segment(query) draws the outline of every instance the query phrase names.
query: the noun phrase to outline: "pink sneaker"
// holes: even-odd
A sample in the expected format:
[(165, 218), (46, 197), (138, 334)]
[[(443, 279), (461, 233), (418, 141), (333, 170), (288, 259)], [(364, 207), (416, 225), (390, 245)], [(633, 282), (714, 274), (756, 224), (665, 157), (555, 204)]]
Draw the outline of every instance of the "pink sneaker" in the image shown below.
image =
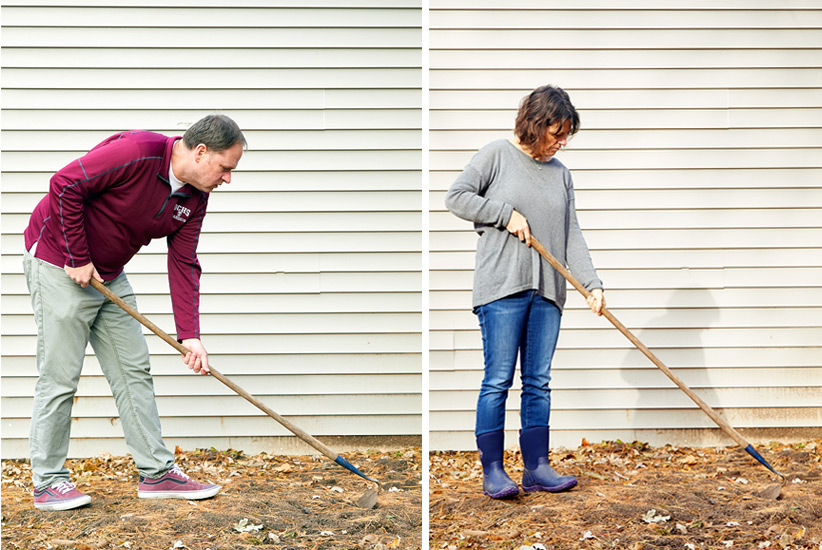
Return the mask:
[(41, 510), (57, 511), (73, 509), (89, 504), (91, 501), (91, 497), (82, 493), (76, 489), (75, 485), (67, 481), (61, 481), (41, 490), (34, 490), (33, 494), (35, 508)]
[(212, 497), (220, 491), (221, 486), (210, 484), (201, 484), (196, 482), (180, 470), (179, 466), (175, 465), (168, 472), (161, 477), (156, 479), (147, 478), (141, 475), (138, 490), (138, 497), (152, 499), (175, 499), (198, 500)]

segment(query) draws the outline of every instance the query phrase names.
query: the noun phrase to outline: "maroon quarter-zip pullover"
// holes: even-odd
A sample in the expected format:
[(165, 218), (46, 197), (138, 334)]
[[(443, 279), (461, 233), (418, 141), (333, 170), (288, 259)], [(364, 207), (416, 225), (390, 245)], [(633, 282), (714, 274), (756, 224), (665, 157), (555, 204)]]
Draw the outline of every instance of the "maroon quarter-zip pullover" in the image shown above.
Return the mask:
[(155, 238), (166, 237), (168, 246), (168, 275), (178, 339), (199, 338), (199, 282), (201, 270), (196, 251), (209, 195), (187, 185), (172, 194), (168, 178), (172, 147), (178, 138), (142, 131), (121, 133), (110, 137), (95, 147), (87, 154), (64, 167), (51, 178), (49, 192), (36, 207), (24, 234), (27, 251), (37, 242), (35, 257), (57, 266), (80, 267), (92, 262), (104, 280), (112, 280), (122, 272), (126, 264), (141, 248)]

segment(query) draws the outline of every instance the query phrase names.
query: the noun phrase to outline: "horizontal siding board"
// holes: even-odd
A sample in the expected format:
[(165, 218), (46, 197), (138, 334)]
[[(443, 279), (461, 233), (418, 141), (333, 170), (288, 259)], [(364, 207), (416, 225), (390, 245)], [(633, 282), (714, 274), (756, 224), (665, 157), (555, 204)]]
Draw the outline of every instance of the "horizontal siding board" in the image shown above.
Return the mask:
[[(236, 274), (203, 274), (201, 281), (202, 286), (216, 290), (232, 289), (236, 293), (257, 294), (256, 285), (264, 284), (266, 293), (359, 292), (369, 291), (374, 292), (419, 292), (421, 288), (421, 277), (419, 273), (375, 273), (362, 272), (358, 273), (335, 273), (279, 275), (275, 274), (252, 275)], [(134, 288), (144, 292), (159, 293), (168, 292), (168, 279), (166, 274), (138, 274), (129, 278)], [(2, 280), (3, 287), (14, 293), (21, 294), (26, 292), (26, 282), (22, 275), (3, 275)]]
[[(567, 49), (561, 44), (548, 55), (542, 50), (530, 49), (527, 44), (521, 44), (519, 49), (476, 49), (442, 49), (431, 55), (430, 66), (437, 69), (475, 69), (479, 68), (498, 69), (573, 69), (582, 66), (593, 69), (674, 69), (707, 68), (766, 68), (777, 66), (813, 68), (819, 67), (819, 51), (815, 49), (793, 49), (789, 51), (774, 49), (740, 50), (736, 49), (649, 49), (635, 50), (619, 48), (611, 50)], [(580, 107), (588, 107), (585, 103), (580, 102)], [(510, 103), (504, 107), (510, 108)]]
[(35, 52), (27, 48), (4, 48), (4, 66), (19, 68), (49, 68), (54, 67), (95, 68), (108, 67), (113, 69), (132, 68), (179, 68), (181, 58), (192, 58), (204, 54), (208, 55), (211, 65), (218, 68), (277, 68), (406, 67), (420, 68), (421, 60), (419, 48), (350, 49), (346, 48), (323, 49), (307, 48), (237, 48), (229, 49), (215, 48), (204, 52), (203, 49), (179, 48), (174, 50), (174, 56), (158, 56), (155, 48), (135, 49), (128, 50), (96, 48), (42, 48)]
[[(209, 273), (311, 273), (324, 271), (331, 272), (359, 272), (363, 271), (382, 272), (399, 272), (418, 271), (422, 268), (419, 254), (412, 252), (396, 253), (373, 254), (363, 253), (318, 254), (304, 253), (280, 254), (276, 253), (260, 254), (225, 253), (200, 255), (201, 264), (207, 265)], [(161, 272), (167, 266), (166, 255), (161, 249), (152, 253), (140, 254), (129, 262), (126, 270), (128, 274)], [(22, 254), (4, 254), (1, 263), (3, 273), (22, 273)]]
[[(641, 410), (646, 409), (696, 409), (704, 419), (699, 427), (708, 427), (713, 423), (684, 392), (672, 385), (667, 388), (655, 388), (651, 391), (630, 388), (626, 389), (605, 389), (589, 388), (577, 390), (571, 389), (559, 389), (551, 391), (552, 412), (563, 410), (569, 411), (623, 409)], [(707, 389), (692, 388), (694, 392), (710, 406), (720, 409), (746, 407), (753, 403), (761, 403), (763, 408), (788, 401), (796, 408), (822, 408), (819, 387), (794, 387), (739, 388)], [(476, 405), (477, 391), (457, 391), (439, 390), (430, 394), (430, 407), (432, 412), (442, 410), (469, 410)], [(516, 418), (519, 407), (520, 391), (512, 389), (509, 393), (508, 416)], [(659, 426), (665, 428), (675, 426)]]
[[(670, 269), (686, 269), (740, 267), (801, 267), (822, 264), (822, 248), (807, 248), (799, 250), (781, 249), (694, 250), (645, 250), (631, 251), (631, 269), (651, 269), (655, 268)], [(435, 252), (430, 255), (429, 267), (432, 271), (449, 270), (474, 269), (475, 255), (472, 251), (459, 251)], [(595, 253), (597, 266), (601, 269), (617, 269), (625, 267), (625, 252), (618, 250), (597, 250)]]
[[(300, 172), (276, 171), (274, 166), (270, 171), (248, 172), (238, 171), (232, 179), (231, 188), (232, 192), (304, 192), (309, 189), (314, 192), (367, 191), (419, 191), (420, 177), (419, 171), (407, 170), (395, 170), (354, 172), (329, 169), (312, 172)], [(24, 208), (32, 208), (47, 190), (51, 174), (46, 172), (8, 173), (1, 183), (4, 200), (2, 206), (4, 212), (25, 212)], [(274, 208), (278, 207), (265, 204), (257, 207)], [(14, 206), (6, 204), (7, 197)], [(22, 203), (20, 198), (18, 194), (23, 194)], [(214, 200), (215, 205), (222, 201)], [(275, 206), (277, 201), (271, 201)]]
[[(384, 375), (380, 373), (355, 375), (349, 374), (288, 376), (266, 375), (255, 376), (245, 375), (231, 375), (233, 380), (242, 387), (251, 388), (255, 396), (297, 396), (304, 403), (314, 398), (319, 400), (333, 396), (339, 396), (409, 394), (408, 389), (419, 383), (419, 374), (398, 374)], [(181, 374), (158, 377), (154, 382), (156, 396), (172, 397), (179, 396), (229, 396), (236, 395), (230, 388), (217, 383), (209, 377), (185, 374), (184, 369), (180, 369)], [(111, 394), (106, 378), (100, 376), (84, 376), (78, 386), (78, 395), (89, 397), (105, 397)], [(10, 378), (4, 382), (3, 397), (27, 397), (33, 395), (34, 381), (29, 378)]]
[[(396, 252), (419, 251), (421, 247), (420, 234), (412, 232), (404, 233), (394, 232), (377, 235), (370, 233), (353, 232), (341, 233), (308, 232), (296, 234), (263, 233), (247, 234), (245, 239), (238, 241), (236, 234), (212, 234), (206, 239), (201, 240), (198, 249), (202, 253), (214, 252), (223, 253), (235, 252), (254, 253), (267, 253), (273, 249), (288, 253), (309, 252), (324, 252), (335, 253), (342, 249), (347, 249), (352, 252)], [(3, 236), (0, 240), (0, 245), (3, 249), (22, 250), (23, 246), (22, 236)], [(164, 244), (153, 244), (153, 250), (159, 251)]]
[(50, 68), (47, 72), (37, 69), (23, 68), (9, 68), (4, 70), (4, 87), (15, 88), (53, 88), (55, 79), (61, 82), (61, 86), (71, 89), (96, 88), (100, 89), (151, 88), (153, 83), (163, 81), (172, 89), (188, 88), (195, 81), (202, 88), (218, 89), (224, 87), (226, 81), (239, 88), (266, 88), (270, 87), (287, 88), (409, 88), (419, 87), (421, 75), (419, 69), (387, 68), (281, 68), (266, 69), (246, 68), (220, 68), (220, 79), (203, 79), (200, 70), (187, 68), (123, 69)]
[[(53, 112), (41, 109), (24, 109), (4, 112), (4, 129), (40, 131), (52, 129), (61, 130), (93, 130), (125, 127), (163, 131), (169, 134), (181, 135), (186, 127), (202, 117), (205, 113), (179, 110), (172, 112), (153, 111), (148, 113), (125, 109), (99, 110), (89, 109)], [(327, 109), (279, 110), (271, 109), (247, 110), (232, 110), (222, 113), (234, 117), (238, 123), (248, 121), (252, 129), (300, 130), (377, 129), (414, 129), (420, 127), (421, 117), (420, 109), (408, 108), (400, 109), (332, 108)], [(175, 128), (163, 128), (170, 123), (177, 123)], [(257, 82), (266, 82), (266, 77), (257, 77)], [(256, 145), (248, 152), (254, 153)], [(97, 144), (91, 141), (89, 148)]]
[[(608, 289), (608, 301), (616, 310), (643, 307), (671, 308), (712, 307), (805, 307), (809, 304), (822, 303), (822, 287), (802, 287), (771, 288), (707, 289)], [(437, 300), (435, 309), (471, 307), (471, 290), (455, 289), (450, 284), (448, 289), (431, 289), (431, 295)], [(581, 297), (571, 293), (566, 308), (584, 307)]]
[[(674, 133), (652, 129), (620, 130), (590, 129), (584, 126), (583, 131), (573, 137), (571, 143), (574, 150), (597, 150), (606, 149), (623, 140), (629, 141), (632, 149), (646, 150), (669, 149), (699, 150), (707, 148), (716, 149), (739, 148), (745, 146), (753, 149), (806, 148), (808, 143), (822, 142), (822, 131), (819, 127), (803, 128), (683, 129)], [(472, 153), (489, 142), (500, 137), (496, 130), (450, 131), (443, 130), (432, 134), (430, 144), (438, 150), (448, 150), (456, 143), (468, 148)], [(506, 131), (505, 139), (514, 134)], [(588, 122), (583, 117), (583, 125)]]
[[(583, 111), (580, 115), (584, 129), (599, 130), (620, 126), (628, 132), (640, 130), (694, 130), (715, 131), (733, 129), (747, 129), (774, 128), (778, 129), (818, 127), (820, 119), (820, 109), (813, 107), (792, 109), (783, 113), (776, 108), (751, 109), (747, 108), (725, 109), (698, 109), (684, 110), (662, 109), (649, 110), (609, 109)], [(431, 114), (431, 126), (434, 131), (447, 130), (449, 125), (458, 125), (466, 129), (487, 132), (492, 139), (507, 139), (512, 133), (506, 126), (513, 126), (514, 113), (490, 111), (478, 118), (479, 112), (465, 112), (457, 114), (439, 112)], [(575, 144), (576, 135), (571, 141), (571, 147), (564, 151), (563, 156), (578, 150)], [(437, 171), (449, 168), (439, 164), (431, 167)], [(695, 141), (692, 149), (699, 149), (699, 143)], [(723, 149), (730, 149), (733, 142), (729, 142)], [(588, 164), (580, 168), (590, 168)], [(455, 149), (453, 144), (448, 149)]]
[[(41, 7), (45, 5), (50, 6), (87, 7), (92, 6), (109, 8), (114, 7), (156, 7), (160, 8), (177, 7), (191, 7), (188, 3), (178, 0), (49, 0), (45, 2), (41, 0), (12, 0), (4, 2), (4, 5), (20, 7)], [(347, 0), (343, 3), (338, 0), (302, 0), (299, 5), (305, 8), (338, 8), (343, 5), (353, 8), (362, 7), (372, 8), (377, 7), (419, 7), (419, 0)], [(281, 7), (292, 8), (296, 6), (294, 0), (239, 0), (231, 4), (237, 8), (260, 7)], [(197, 6), (205, 7), (224, 8), (226, 3), (216, 0), (202, 0)]]
[[(650, 89), (682, 88), (693, 82), (700, 82), (702, 87), (712, 89), (760, 87), (765, 88), (783, 87), (792, 88), (819, 88), (822, 84), (822, 75), (817, 68), (766, 68), (762, 69), (748, 68), (697, 68), (693, 69), (600, 69), (596, 70), (580, 69), (550, 69), (552, 80), (567, 83), (568, 88), (581, 88), (602, 87), (604, 81), (611, 87), (632, 87)], [(432, 67), (430, 74), (430, 84), (432, 88), (441, 89), (455, 88), (462, 89), (476, 89), (485, 87), (488, 82), (488, 73), (493, 72), (493, 81), (503, 83), (506, 88), (527, 88), (534, 78), (532, 70), (500, 69), (491, 71), (470, 69), (458, 70), (437, 69)], [(822, 30), (810, 32), (817, 35), (822, 42)], [(551, 41), (562, 40), (557, 36), (550, 36)], [(534, 36), (536, 40), (547, 38)]]
[[(579, 224), (587, 230), (613, 228), (642, 230), (650, 228), (659, 229), (682, 229), (751, 228), (817, 228), (822, 214), (822, 207), (817, 208), (765, 209), (745, 209), (677, 210), (616, 210), (592, 210), (578, 211)], [(446, 212), (431, 212), (430, 217), (431, 228), (439, 230), (465, 230), (465, 222)]]
[[(298, 212), (280, 213), (273, 215), (268, 213), (210, 212), (203, 223), (203, 232), (208, 233), (227, 227), (242, 228), (242, 232), (248, 231), (257, 232), (285, 232), (291, 230), (296, 226), (301, 226), (334, 231), (351, 231), (362, 232), (370, 230), (375, 231), (421, 231), (421, 220), (418, 212), (358, 212), (312, 213)], [(25, 228), (28, 222), (28, 216), (21, 214), (13, 218), (9, 215), (5, 216), (2, 224), (3, 232), (8, 232), (8, 229), (21, 230)]]
[(144, 27), (159, 29), (170, 27), (219, 28), (222, 32), (234, 28), (324, 28), (367, 27), (383, 28), (405, 27), (418, 28), (421, 23), (421, 11), (417, 8), (402, 9), (345, 7), (336, 9), (328, 7), (323, 9), (280, 7), (269, 9), (231, 7), (199, 9), (195, 6), (179, 7), (170, 6), (159, 10), (155, 7), (140, 8), (131, 6), (124, 8), (109, 6), (104, 9), (78, 6), (66, 7), (52, 7), (47, 10), (8, 5), (3, 9), (4, 27), (27, 27), (35, 19), (38, 27), (47, 28), (51, 27), (64, 28), (91, 27), (113, 28), (126, 27)]
[[(229, 334), (213, 329), (203, 331), (203, 338), (208, 338), (208, 351), (216, 355), (236, 353), (238, 347), (245, 346), (244, 352), (250, 354), (374, 354), (419, 353), (420, 337), (418, 332), (400, 333), (348, 333), (344, 332), (321, 334)], [(4, 335), (0, 341), (6, 348), (5, 353), (10, 356), (25, 356), (36, 344), (36, 336), (24, 336)], [(167, 343), (152, 335), (146, 335), (150, 354), (175, 354)], [(167, 327), (169, 334), (175, 335), (173, 327)], [(91, 347), (86, 351), (91, 354)]]
[[(252, 354), (370, 354), (419, 353), (421, 335), (417, 332), (402, 334), (326, 334), (319, 336), (312, 334), (272, 334), (262, 337), (257, 335), (209, 333), (207, 345), (210, 354), (231, 354), (242, 348), (245, 353)], [(28, 355), (36, 345), (36, 338), (25, 336), (3, 336), (0, 342), (4, 348), (4, 354), (13, 355)], [(175, 354), (167, 343), (151, 335), (147, 340), (150, 354)], [(171, 327), (168, 332), (173, 333)]]
[[(809, 268), (791, 268), (747, 269), (743, 268), (655, 270), (634, 271), (626, 269), (622, 270), (598, 270), (598, 274), (607, 281), (609, 289), (637, 288), (638, 281), (642, 281), (642, 288), (670, 288), (674, 289), (693, 288), (710, 288), (714, 289), (750, 287), (761, 288), (780, 287), (813, 286), (822, 287), (822, 266)], [(437, 271), (430, 274), (431, 288), (441, 288), (445, 283), (439, 283), (438, 278), (444, 279), (450, 284), (456, 284), (462, 287), (473, 284), (473, 271)]]
[[(701, 249), (748, 248), (815, 248), (822, 238), (822, 228), (811, 228), (789, 229), (755, 229), (701, 230), (697, 229), (681, 230), (633, 230), (589, 231), (585, 232), (585, 239), (592, 250), (608, 249), (621, 250), (633, 248), (642, 249), (675, 249), (680, 248)], [(431, 251), (455, 250), (469, 250), (476, 242), (476, 235), (466, 232), (453, 232), (448, 235), (441, 233), (431, 235)]]
[[(814, 349), (795, 348), (764, 347), (753, 349), (727, 348), (684, 348), (675, 346), (668, 348), (657, 348), (653, 350), (671, 369), (688, 368), (753, 368), (774, 369), (770, 372), (789, 367), (818, 368), (819, 362)], [(589, 369), (612, 368), (617, 364), (621, 368), (639, 368), (652, 371), (656, 368), (640, 351), (630, 348), (581, 347), (583, 348), (561, 348), (557, 350), (551, 368), (558, 371), (568, 369)], [(482, 369), (482, 349), (457, 350), (453, 349), (431, 350), (431, 369), (449, 371)]]
[[(586, 10), (603, 9), (629, 11), (639, 9), (697, 9), (710, 11), (716, 9), (726, 10), (737, 9), (748, 11), (754, 9), (816, 9), (816, 4), (808, 0), (732, 0), (669, 0), (664, 8), (660, 8), (659, 4), (653, 0), (637, 0), (623, 1), (616, 7), (611, 0), (586, 0), (575, 4), (576, 9)], [(179, 0), (49, 0), (47, 6), (88, 6), (185, 7), (189, 5)], [(499, 0), (448, 0), (437, 2), (436, 7), (440, 9), (500, 9)], [(419, 7), (419, 2), (415, 0), (345, 0), (345, 5), (352, 7)], [(557, 0), (517, 0), (505, 5), (507, 9), (517, 10), (537, 8), (567, 9), (567, 3)], [(241, 0), (232, 4), (238, 7), (295, 7), (295, 0)], [(330, 7), (337, 8), (342, 3), (338, 0), (302, 0), (299, 6), (315, 8)], [(25, 7), (45, 5), (43, 0), (12, 0), (4, 2), (5, 5)], [(222, 8), (225, 4), (219, 0), (201, 0), (200, 6)]]
[[(708, 394), (713, 391), (721, 392), (743, 388), (759, 389), (763, 386), (786, 389), (807, 387), (811, 391), (822, 386), (822, 366), (811, 368), (798, 367), (792, 368), (698, 368), (676, 369), (675, 374), (692, 389)], [(562, 369), (556, 372), (552, 380), (552, 391), (571, 390), (577, 391), (592, 390), (638, 390), (673, 389), (673, 383), (658, 369), (640, 369), (615, 366), (611, 368)], [(432, 371), (431, 381), (437, 381), (438, 392), (465, 391), (464, 388), (479, 387), (483, 374), (481, 370), (454, 372)], [(521, 394), (521, 384), (517, 377), (512, 388)], [(449, 409), (449, 404), (444, 399), (439, 408)], [(778, 370), (779, 380), (772, 380)]]
[[(709, 309), (689, 308), (669, 309), (665, 311), (650, 308), (644, 309), (635, 308), (621, 309), (618, 304), (613, 304), (609, 307), (624, 325), (631, 327), (640, 327), (644, 329), (671, 328), (695, 331), (712, 330), (723, 328), (767, 327), (772, 328), (816, 327), (822, 312), (822, 306), (802, 308), (781, 308), (777, 310), (770, 308), (715, 308)], [(477, 317), (469, 310), (430, 311), (430, 330), (468, 330), (477, 328)], [(563, 312), (562, 325), (564, 329), (580, 328), (597, 326), (589, 312), (582, 309), (573, 309)]]
[[(326, 212), (331, 213), (348, 211), (353, 212), (383, 211), (387, 210), (397, 212), (419, 210), (421, 201), (420, 191), (382, 191), (316, 192), (311, 190), (273, 193), (257, 192), (224, 192), (218, 189), (209, 203), (209, 210), (206, 219), (214, 212), (264, 212), (274, 214), (296, 212)], [(4, 195), (4, 212), (24, 212), (34, 207), (42, 196), (40, 193)], [(241, 174), (234, 177), (240, 178)]]
[[(629, 327), (634, 329), (638, 338), (649, 348), (706, 348), (717, 347), (722, 348), (795, 347), (805, 347), (809, 353), (818, 353), (822, 339), (822, 327), (800, 327), (784, 328), (764, 327), (737, 329), (739, 328), (717, 328), (709, 330), (687, 331), (672, 329), (654, 329)], [(560, 333), (558, 347), (584, 348), (589, 347), (603, 347), (616, 349), (629, 348), (633, 345), (621, 334), (602, 321), (601, 328), (595, 329), (566, 329)], [(450, 346), (454, 349), (481, 349), (482, 343), (479, 331), (444, 331), (434, 332), (430, 334), (431, 349), (446, 349)], [(592, 346), (591, 341), (596, 341), (596, 346)]]
[[(365, 26), (344, 28), (303, 27), (294, 28), (238, 28), (221, 36), (221, 47), (228, 45), (233, 48), (374, 48), (378, 47), (399, 48), (421, 48), (421, 28), (369, 28)], [(29, 26), (11, 27), (3, 30), (2, 47), (85, 47), (104, 48), (111, 47), (112, 34), (110, 29), (99, 27), (55, 28), (39, 27), (34, 22)], [(117, 28), (117, 43), (123, 48), (142, 48), (148, 42), (158, 48), (215, 48), (214, 33), (204, 32), (203, 28), (190, 28), (183, 24), (177, 27)]]
[[(748, 169), (739, 167), (716, 170), (704, 169), (614, 170), (591, 168), (573, 171), (576, 194), (588, 190), (615, 190), (620, 189), (625, 192), (644, 190), (664, 191), (677, 190), (683, 195), (685, 189), (691, 192), (718, 189), (741, 189), (746, 188), (757, 191), (757, 193), (744, 193), (740, 198), (746, 201), (741, 207), (751, 207), (749, 201), (762, 189), (774, 189), (777, 182), (788, 182), (785, 188), (794, 189), (798, 188), (816, 190), (822, 174), (822, 168), (805, 168), (797, 169), (786, 167), (767, 169)], [(430, 206), (433, 211), (444, 210), (444, 193), (457, 176), (462, 167), (456, 167), (452, 170), (432, 172), (429, 179), (432, 189)], [(586, 205), (584, 201), (580, 203), (580, 209), (585, 209)], [(793, 203), (793, 207), (805, 205)]]
[(548, 30), (567, 29), (578, 31), (593, 28), (599, 31), (619, 28), (635, 30), (650, 29), (715, 28), (725, 30), (737, 28), (798, 29), (822, 27), (822, 10), (730, 10), (714, 9), (710, 11), (710, 17), (706, 18), (703, 12), (691, 9), (679, 10), (669, 7), (663, 10), (616, 9), (584, 10), (574, 9), (525, 9), (511, 10), (507, 9), (457, 10), (441, 9), (431, 10), (430, 25), (439, 31), (449, 29), (457, 22), (456, 29), (485, 29), (492, 30), (510, 28), (519, 32), (530, 29)]
[[(209, 314), (208, 323), (202, 323), (202, 330), (206, 333), (212, 332), (210, 327), (225, 326), (221, 333), (226, 334), (296, 334), (312, 332), (320, 338), (324, 334), (408, 333), (418, 329), (421, 321), (419, 312), (407, 313), (381, 313), (375, 312), (353, 313), (348, 312), (335, 314), (326, 312), (313, 314), (292, 312), (280, 314), (243, 312), (242, 314), (214, 313)], [(1, 325), (3, 334), (36, 336), (35, 326), (31, 324), (24, 324), (22, 317), (30, 317), (4, 314)], [(173, 316), (158, 314), (152, 317), (152, 321), (159, 326), (174, 327)]]
[[(419, 312), (421, 300), (418, 292), (411, 289), (394, 292), (339, 292), (305, 293), (289, 295), (275, 290), (269, 293), (231, 294), (227, 288), (205, 288), (202, 297), (200, 310), (202, 314), (225, 313), (251, 314), (258, 313), (376, 313)], [(171, 314), (171, 303), (168, 295), (157, 288), (154, 294), (141, 291), (138, 298), (139, 308), (146, 315)], [(4, 295), (4, 315), (31, 315), (30, 298), (23, 288), (18, 294), (9, 293)], [(357, 305), (350, 305), (353, 300)]]
[[(761, 89), (730, 88), (726, 89), (687, 88), (677, 89), (565, 89), (574, 97), (574, 103), (578, 110), (625, 109), (704, 109), (796, 107), (818, 107), (818, 89), (765, 88)], [(514, 113), (519, 101), (530, 90), (523, 89), (479, 89), (475, 90), (443, 89), (431, 90), (429, 97), (432, 113), (443, 110), (462, 109), (502, 110)]]
[[(643, 210), (654, 209), (688, 210), (702, 208), (706, 209), (713, 208), (817, 208), (822, 206), (822, 188), (793, 188), (786, 185), (782, 187), (766, 188), (757, 189), (755, 193), (742, 189), (640, 189), (604, 190), (588, 191), (575, 188), (575, 197), (580, 211), (634, 209), (640, 204)], [(431, 210), (443, 210), (445, 191), (436, 191), (429, 194)]]
[[(213, 109), (215, 105), (230, 105), (239, 110), (256, 109), (261, 105), (282, 110), (296, 109), (373, 108), (421, 108), (421, 91), (417, 89), (279, 89), (272, 87), (267, 89), (229, 89), (215, 90), (193, 89), (165, 90), (98, 90), (92, 89), (62, 90), (56, 97), (52, 90), (6, 89), (0, 90), (4, 108), (13, 109), (129, 109), (150, 111), (157, 108), (206, 110)], [(168, 124), (167, 120), (159, 124)], [(255, 123), (252, 118), (248, 123)]]
[[(818, 8), (814, 1), (805, 0), (668, 0), (663, 7), (654, 0), (623, 0), (617, 5), (611, 0), (582, 0), (574, 3), (574, 9), (585, 11), (600, 10), (619, 11), (629, 13), (635, 10), (655, 10), (663, 12), (670, 9), (698, 10), (710, 15), (713, 10), (738, 10), (811, 9)], [(533, 8), (559, 10), (568, 9), (568, 4), (562, 0), (514, 0), (502, 6), (499, 0), (437, 0), (433, 7), (442, 10), (498, 10), (503, 8), (515, 11), (533, 9)]]
[[(385, 129), (349, 130), (253, 131), (244, 131), (247, 140), (254, 145), (254, 149), (260, 151), (296, 151), (310, 149), (321, 151), (330, 151), (373, 150), (388, 151), (396, 149), (417, 149), (421, 140), (421, 132), (417, 130)], [(69, 144), (87, 143), (92, 146), (110, 136), (109, 132), (94, 131), (82, 132), (75, 131), (53, 132), (8, 131), (3, 132), (0, 138), (3, 151), (46, 151), (63, 152)], [(78, 150), (73, 152), (77, 157), (85, 152)]]
[[(360, 415), (374, 413), (389, 415), (411, 415), (419, 411), (419, 394), (357, 395), (357, 399), (351, 399), (351, 395), (341, 394), (336, 396), (318, 395), (265, 397), (257, 396), (260, 401), (284, 416), (300, 415), (309, 410), (312, 416)], [(206, 400), (201, 395), (187, 396), (165, 396), (157, 395), (157, 404), (161, 417), (212, 417), (215, 411), (225, 411), (223, 418), (246, 418), (263, 414), (239, 396), (220, 396), (208, 395)], [(72, 410), (75, 416), (87, 418), (108, 418), (117, 417), (118, 413), (116, 406), (110, 398), (78, 394)], [(7, 411), (6, 418), (27, 418), (33, 405), (32, 397), (3, 397), (2, 404)]]
[[(778, 168), (784, 166), (794, 166), (798, 168), (819, 168), (819, 160), (822, 156), (822, 147), (808, 147), (802, 148), (777, 148), (768, 150), (766, 155), (763, 151), (743, 148), (715, 150), (709, 149), (650, 149), (633, 151), (621, 150), (590, 150), (572, 149), (562, 153), (563, 161), (571, 164), (593, 165), (596, 161), (607, 162), (614, 169), (658, 169), (685, 168), (720, 169), (729, 162), (754, 168)], [(466, 165), (471, 156), (461, 153), (443, 153), (431, 155), (431, 166), (435, 169), (442, 169), (456, 165)], [(818, 114), (822, 123), (822, 108)]]
[[(632, 428), (650, 429), (654, 427), (655, 415), (660, 429), (673, 428), (710, 428), (715, 426), (709, 417), (700, 409), (678, 388), (644, 392), (627, 390), (621, 391), (608, 391), (592, 390), (581, 392), (559, 390), (551, 393), (551, 421), (565, 429), (581, 429), (591, 421), (603, 423), (597, 429)], [(712, 407), (720, 411), (740, 409), (759, 398), (769, 403), (779, 403), (779, 399), (789, 397), (800, 413), (804, 410), (810, 413), (804, 418), (816, 420), (819, 416), (818, 410), (822, 408), (818, 399), (801, 388), (780, 388), (769, 391), (746, 389), (717, 392), (693, 390)], [(476, 392), (436, 392), (431, 395), (431, 412), (459, 412), (476, 405)], [(510, 395), (512, 406), (507, 410), (506, 429), (516, 429), (518, 424), (519, 392), (511, 390)], [(780, 419), (775, 418), (761, 426), (766, 427), (779, 426)], [(582, 408), (573, 400), (585, 397), (587, 406)], [(440, 403), (448, 404), (442, 411), (439, 407)], [(589, 411), (602, 411), (602, 414), (590, 414)], [(642, 414), (643, 411), (654, 411), (650, 414)], [(638, 415), (642, 422), (634, 420)], [(685, 414), (689, 409), (694, 414)], [(743, 424), (740, 428), (751, 426)], [(765, 410), (771, 407), (761, 406)], [(564, 422), (559, 421), (560, 414)], [(660, 410), (667, 411), (661, 415)]]
[[(692, 29), (638, 29), (634, 28), (616, 29), (522, 29), (515, 32), (503, 29), (446, 29), (430, 33), (430, 47), (435, 50), (452, 48), (456, 45), (464, 49), (521, 49), (523, 44), (556, 44), (568, 49), (658, 49), (662, 48), (681, 49), (696, 49), (708, 47), (712, 49), (738, 48), (757, 49), (763, 46), (763, 35), (761, 29), (725, 29), (721, 32), (711, 29), (696, 28)], [(791, 49), (796, 48), (819, 48), (822, 44), (822, 33), (817, 29), (769, 29), (767, 33), (767, 48)], [(594, 87), (601, 88), (614, 87), (614, 83), (605, 79)], [(439, 84), (432, 80), (432, 87), (440, 88)], [(720, 86), (701, 86), (715, 88)], [(515, 33), (516, 40), (511, 39)]]
[[(275, 375), (279, 376), (308, 374), (315, 375), (338, 375), (341, 371), (352, 375), (361, 374), (419, 374), (419, 358), (415, 352), (401, 353), (365, 354), (347, 353), (325, 354), (320, 351), (315, 354), (290, 354), (272, 349), (265, 354), (247, 353), (240, 349), (233, 349), (226, 353), (210, 352), (209, 357), (227, 376), (246, 375)], [(178, 355), (172, 353), (170, 347), (161, 354), (155, 354), (152, 358), (152, 371), (156, 376), (177, 375), (190, 372)], [(6, 355), (3, 359), (4, 377), (28, 377), (36, 375), (36, 367), (33, 360), (25, 355)], [(102, 371), (96, 358), (89, 349), (84, 361), (83, 374), (90, 376), (102, 376)]]

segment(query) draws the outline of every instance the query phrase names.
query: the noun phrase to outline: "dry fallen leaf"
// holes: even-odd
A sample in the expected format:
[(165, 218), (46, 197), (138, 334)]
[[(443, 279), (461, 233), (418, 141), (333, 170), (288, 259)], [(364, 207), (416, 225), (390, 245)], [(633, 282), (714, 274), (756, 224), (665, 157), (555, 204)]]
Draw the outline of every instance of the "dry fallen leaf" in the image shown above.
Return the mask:
[(782, 484), (776, 483), (769, 486), (756, 495), (762, 498), (772, 500), (778, 499), (781, 495), (782, 488)]

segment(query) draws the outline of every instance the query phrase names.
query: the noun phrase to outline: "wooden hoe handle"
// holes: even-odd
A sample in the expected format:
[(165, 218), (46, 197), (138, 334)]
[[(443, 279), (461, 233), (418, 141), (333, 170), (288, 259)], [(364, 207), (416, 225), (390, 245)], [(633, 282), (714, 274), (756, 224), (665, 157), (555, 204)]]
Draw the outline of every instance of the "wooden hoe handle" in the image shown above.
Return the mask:
[[(230, 388), (238, 394), (271, 417), (303, 441), (320, 452), (327, 457), (360, 476), (379, 485), (379, 481), (364, 474), (358, 470), (341, 456), (330, 448), (283, 417), (225, 376), (212, 365), (209, 365), (209, 374)], [(92, 278), (90, 284), (107, 298), (183, 355), (188, 354), (189, 350), (119, 297), (103, 284)]]
[[(771, 467), (753, 448), (751, 444), (744, 439), (738, 431), (734, 428), (711, 407), (696, 394), (657, 357), (628, 329), (604, 306), (601, 314), (608, 320), (638, 349), (703, 410), (727, 435), (769, 469), (778, 475), (784, 477)], [(591, 294), (570, 272), (567, 268), (545, 249), (533, 235), (530, 238), (530, 245), (555, 269), (578, 291), (586, 298)]]

